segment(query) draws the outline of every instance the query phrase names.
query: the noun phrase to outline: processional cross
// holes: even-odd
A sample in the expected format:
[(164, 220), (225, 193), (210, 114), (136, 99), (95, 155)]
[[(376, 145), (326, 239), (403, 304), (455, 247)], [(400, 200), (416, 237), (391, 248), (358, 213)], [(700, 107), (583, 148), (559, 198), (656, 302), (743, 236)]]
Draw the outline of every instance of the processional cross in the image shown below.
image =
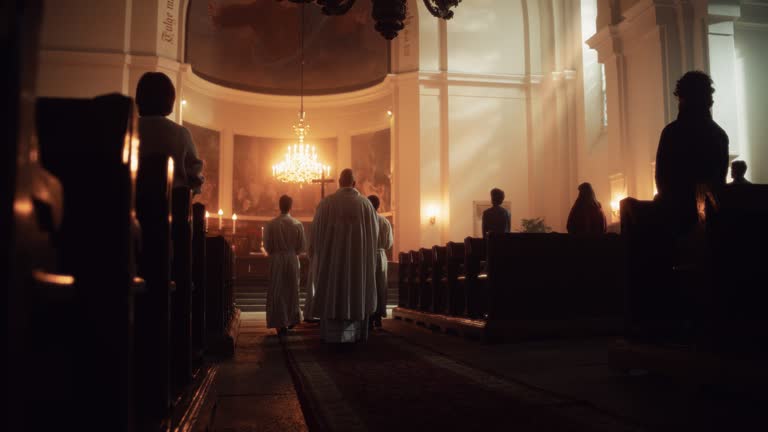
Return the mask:
[(334, 182), (334, 179), (325, 177), (325, 170), (321, 170), (321, 178), (319, 179), (313, 179), (311, 183), (318, 184), (318, 182), (321, 186), (321, 199), (323, 199), (325, 195), (325, 186), (327, 183), (329, 184)]

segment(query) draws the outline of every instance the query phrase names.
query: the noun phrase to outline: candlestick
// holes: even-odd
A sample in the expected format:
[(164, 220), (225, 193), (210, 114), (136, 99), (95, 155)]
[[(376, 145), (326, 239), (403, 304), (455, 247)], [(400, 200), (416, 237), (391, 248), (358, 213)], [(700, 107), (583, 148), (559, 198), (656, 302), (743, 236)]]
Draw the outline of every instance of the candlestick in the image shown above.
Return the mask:
[(233, 236), (236, 232), (236, 228), (237, 216), (234, 212), (232, 216), (233, 228)]
[(264, 246), (264, 226), (262, 226), (260, 230), (261, 230), (261, 247), (263, 250)]
[(218, 213), (219, 219), (219, 229), (221, 232), (222, 228), (222, 223), (223, 213), (223, 209), (219, 209)]
[(209, 211), (206, 211), (205, 214), (205, 224), (204, 226), (205, 232), (208, 232), (208, 226), (210, 214)]

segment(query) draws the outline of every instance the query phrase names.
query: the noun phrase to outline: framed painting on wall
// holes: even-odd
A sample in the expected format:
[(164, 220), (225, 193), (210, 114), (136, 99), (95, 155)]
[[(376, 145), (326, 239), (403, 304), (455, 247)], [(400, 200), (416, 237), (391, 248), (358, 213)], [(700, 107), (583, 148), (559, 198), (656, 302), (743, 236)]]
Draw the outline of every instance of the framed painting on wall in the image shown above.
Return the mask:
[(198, 152), (198, 156), (203, 162), (203, 173), (205, 181), (201, 189), (201, 194), (195, 195), (193, 199), (193, 203), (200, 203), (204, 204), (210, 213), (214, 214), (218, 211), (219, 205), (219, 195), (220, 187), (219, 183), (220, 163), (220, 133), (214, 130), (192, 124), (184, 121), (183, 125), (189, 130)]
[(356, 188), (365, 196), (377, 195), (381, 201), (380, 212), (387, 213), (392, 211), (391, 192), (391, 151), (390, 128), (351, 137), (351, 145), (352, 167), (357, 184)]

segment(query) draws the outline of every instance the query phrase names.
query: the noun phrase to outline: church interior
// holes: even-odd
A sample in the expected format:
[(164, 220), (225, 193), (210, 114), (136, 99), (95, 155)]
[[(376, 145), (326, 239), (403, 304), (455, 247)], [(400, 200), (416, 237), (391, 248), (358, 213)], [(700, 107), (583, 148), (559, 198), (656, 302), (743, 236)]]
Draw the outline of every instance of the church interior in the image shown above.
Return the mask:
[[(4, 430), (195, 431), (673, 431), (766, 430), (768, 337), (766, 246), (768, 242), (768, 0), (3, 0), (4, 132), (0, 237), (3, 247)], [(309, 239), (323, 239), (315, 210), (349, 187), (340, 179), (350, 169), (358, 195), (378, 197), (371, 213), (391, 229), (391, 243), (370, 250), (382, 257), (375, 289), (384, 318), (358, 343), (333, 344), (324, 340), (327, 310), (320, 294), (318, 244), (290, 252), (297, 269), (293, 297), (302, 319), (272, 327), (277, 255), (269, 242), (275, 217), (289, 213)], [(693, 103), (680, 84), (689, 71), (706, 72), (715, 88), (705, 118), (727, 135), (721, 159), (726, 181), (689, 193), (695, 221), (683, 231), (671, 226), (659, 151), (669, 126), (687, 121), (682, 108)], [(152, 73), (170, 82), (172, 96), (162, 124), (186, 137), (198, 166), (153, 149), (139, 87)], [(599, 228), (578, 231), (573, 218), (583, 194), (592, 196)], [(506, 229), (488, 229), (490, 211), (505, 215)], [(693, 153), (713, 137), (702, 132), (688, 138)], [(680, 172), (704, 159), (693, 155), (676, 168)], [(348, 220), (329, 221), (334, 230)]]

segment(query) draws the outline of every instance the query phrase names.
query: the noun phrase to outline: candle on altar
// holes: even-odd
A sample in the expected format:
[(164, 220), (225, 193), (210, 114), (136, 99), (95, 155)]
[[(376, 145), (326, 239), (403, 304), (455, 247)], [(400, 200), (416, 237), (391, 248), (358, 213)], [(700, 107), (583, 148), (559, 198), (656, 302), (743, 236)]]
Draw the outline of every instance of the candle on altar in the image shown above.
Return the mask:
[(233, 212), (232, 219), (233, 225), (233, 229), (232, 233), (234, 234), (236, 233), (236, 229), (237, 215), (234, 213)]
[(222, 228), (222, 224), (223, 212), (224, 214), (223, 209), (219, 209), (218, 213), (219, 219), (219, 229), (221, 232)]
[(209, 211), (206, 211), (205, 214), (205, 227), (204, 225), (205, 232), (208, 232), (208, 224), (210, 215)]
[(263, 249), (264, 245), (264, 226), (262, 226), (260, 230), (261, 230), (261, 246)]

